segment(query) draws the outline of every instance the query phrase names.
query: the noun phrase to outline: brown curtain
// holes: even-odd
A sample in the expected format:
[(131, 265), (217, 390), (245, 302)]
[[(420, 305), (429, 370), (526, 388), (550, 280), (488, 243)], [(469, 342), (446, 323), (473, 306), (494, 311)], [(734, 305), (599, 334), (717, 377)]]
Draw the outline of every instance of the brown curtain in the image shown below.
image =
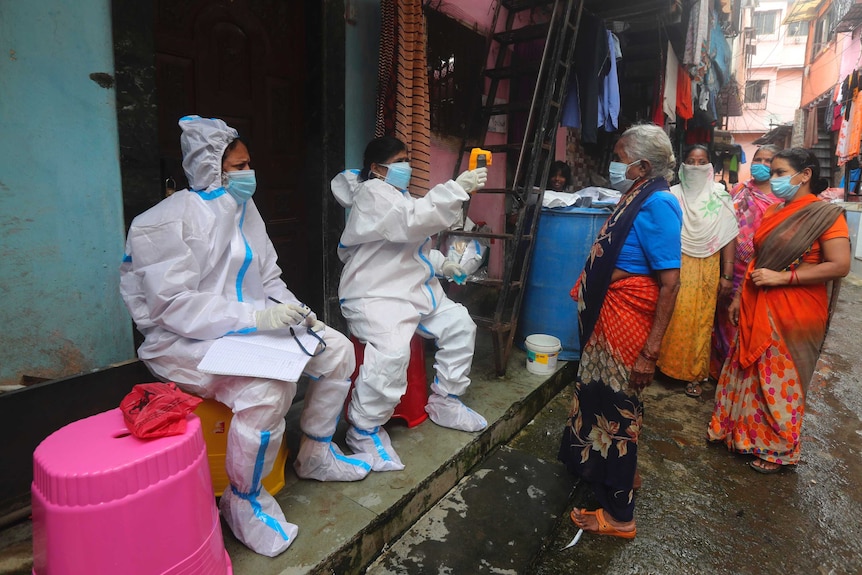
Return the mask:
[(381, 5), (382, 18), (378, 78), (379, 82), (375, 136), (391, 135), (403, 141), (408, 148), (412, 170), (410, 192), (415, 195), (424, 195), (430, 187), (430, 126), (426, 48), (427, 41), (426, 26), (421, 0), (382, 0)]

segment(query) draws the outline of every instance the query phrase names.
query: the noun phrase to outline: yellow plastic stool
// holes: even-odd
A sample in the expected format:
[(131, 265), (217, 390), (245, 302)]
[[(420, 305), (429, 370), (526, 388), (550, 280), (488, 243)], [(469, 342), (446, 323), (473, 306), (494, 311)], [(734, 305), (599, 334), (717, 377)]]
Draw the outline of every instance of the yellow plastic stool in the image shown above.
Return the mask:
[[(221, 496), (224, 490), (228, 487), (229, 483), (225, 468), (225, 461), (227, 441), (227, 434), (233, 414), (227, 406), (215, 400), (204, 398), (194, 413), (200, 418), (206, 447), (213, 489), (216, 496)], [(289, 451), (286, 445), (286, 437), (283, 436), (281, 445), (272, 469), (268, 476), (262, 480), (262, 485), (270, 494), (275, 495), (285, 486), (285, 467)]]

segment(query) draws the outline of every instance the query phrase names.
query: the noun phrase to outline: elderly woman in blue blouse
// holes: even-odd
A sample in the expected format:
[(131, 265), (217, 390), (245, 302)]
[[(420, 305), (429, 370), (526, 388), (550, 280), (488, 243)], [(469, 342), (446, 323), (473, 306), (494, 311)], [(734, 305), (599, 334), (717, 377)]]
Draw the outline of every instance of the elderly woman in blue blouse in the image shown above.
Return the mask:
[(599, 507), (595, 510), (573, 509), (571, 520), (584, 531), (630, 539), (635, 537), (634, 490), (638, 485), (637, 456), (643, 413), (640, 392), (652, 381), (662, 338), (672, 315), (679, 286), (682, 214), (677, 200), (670, 194), (667, 180), (676, 164), (670, 140), (662, 129), (653, 125), (638, 125), (626, 130), (614, 148), (615, 161), (610, 164), (611, 183), (631, 179), (632, 183), (600, 231), (571, 296), (578, 301), (581, 353), (570, 416), (565, 427), (558, 458), (576, 475), (591, 486)]

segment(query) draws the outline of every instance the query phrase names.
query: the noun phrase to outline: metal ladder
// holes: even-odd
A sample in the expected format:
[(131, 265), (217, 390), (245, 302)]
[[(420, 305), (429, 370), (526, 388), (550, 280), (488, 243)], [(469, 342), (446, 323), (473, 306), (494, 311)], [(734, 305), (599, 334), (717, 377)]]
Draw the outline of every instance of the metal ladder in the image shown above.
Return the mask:
[[(476, 193), (507, 194), (517, 205), (517, 220), (512, 233), (449, 231), (440, 234), (438, 240), (442, 245), (449, 235), (472, 238), (486, 238), (506, 246), (502, 278), (470, 282), (454, 297), (466, 305), (477, 325), (492, 332), (495, 366), (498, 375), (505, 375), (517, 325), (522, 297), (529, 267), (541, 211), (542, 199), (554, 151), (557, 127), (560, 121), (584, 0), (498, 0), (486, 46), (488, 55), (496, 47), (497, 53), (493, 68), (484, 68), (483, 73), (490, 81), (484, 105), (476, 116), (481, 123), (478, 146), (495, 154), (494, 162), (502, 161), (504, 154), (507, 165), (507, 183), (504, 189), (483, 189)], [(496, 145), (484, 145), (488, 124), (493, 117), (527, 111), (526, 128), (522, 142)], [(494, 103), (500, 81), (509, 79), (535, 77), (535, 85), (530, 102), (511, 102), (499, 105)], [(544, 38), (544, 48), (540, 62), (506, 64), (512, 46), (525, 42), (534, 42)], [(544, 6), (551, 10), (549, 21), (516, 27), (518, 13)], [(459, 174), (467, 154), (474, 145), (469, 145), (466, 133), (461, 144), (461, 151), (453, 171), (453, 178)], [(504, 29), (496, 32), (501, 12), (505, 12)], [(487, 291), (485, 296), (468, 292)]]

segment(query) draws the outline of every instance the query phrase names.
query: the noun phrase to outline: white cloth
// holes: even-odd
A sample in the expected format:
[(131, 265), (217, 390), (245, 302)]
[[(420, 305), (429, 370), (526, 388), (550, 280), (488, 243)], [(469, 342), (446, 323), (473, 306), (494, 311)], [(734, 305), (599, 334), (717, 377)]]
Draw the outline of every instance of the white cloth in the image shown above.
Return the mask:
[(692, 257), (703, 258), (711, 256), (736, 237), (739, 232), (732, 199), (721, 184), (714, 182), (712, 166), (691, 166), (683, 164), (680, 169), (681, 184), (672, 186), (669, 191), (678, 199), (683, 215), (683, 226), (681, 234), (682, 252)]
[[(281, 280), (275, 251), (252, 199), (240, 206), (221, 186), (221, 155), (236, 133), (221, 121), (190, 118), (181, 119), (184, 167), (194, 188), (206, 191), (178, 191), (133, 220), (128, 236), (125, 257), (120, 269), (120, 292), (144, 340), (137, 353), (155, 376), (176, 383), (188, 392), (220, 401), (232, 409), (234, 416), (227, 436), (226, 471), (232, 486), (247, 499), (234, 498), (234, 510), (250, 506), (260, 492), (260, 481), (271, 470), (282, 440), (286, 414), (296, 393), (296, 383), (259, 378), (205, 374), (196, 369), (214, 340), (230, 333), (255, 332), (255, 311), (266, 308), (269, 296), (285, 303), (301, 304)], [(347, 338), (332, 328), (325, 330), (326, 350), (309, 360), (305, 372), (313, 377), (347, 381), (355, 367), (353, 347)], [(347, 389), (341, 394), (327, 394), (327, 408), (341, 408), (346, 398)], [(254, 551), (265, 554), (273, 552), (267, 542), (256, 543), (243, 539)], [(229, 525), (239, 538), (248, 527), (230, 522), (233, 515), (226, 515)], [(314, 409), (314, 401), (306, 401), (304, 409)], [(275, 528), (262, 519), (263, 530)]]
[(551, 190), (545, 190), (543, 196), (542, 205), (547, 208), (566, 207), (574, 205), (581, 197), (578, 193), (558, 192)]
[(676, 121), (677, 86), (678, 76), (679, 62), (677, 57), (670, 42), (668, 42), (666, 48), (667, 52), (663, 94), (663, 112), (668, 116), (668, 121), (672, 123)]

